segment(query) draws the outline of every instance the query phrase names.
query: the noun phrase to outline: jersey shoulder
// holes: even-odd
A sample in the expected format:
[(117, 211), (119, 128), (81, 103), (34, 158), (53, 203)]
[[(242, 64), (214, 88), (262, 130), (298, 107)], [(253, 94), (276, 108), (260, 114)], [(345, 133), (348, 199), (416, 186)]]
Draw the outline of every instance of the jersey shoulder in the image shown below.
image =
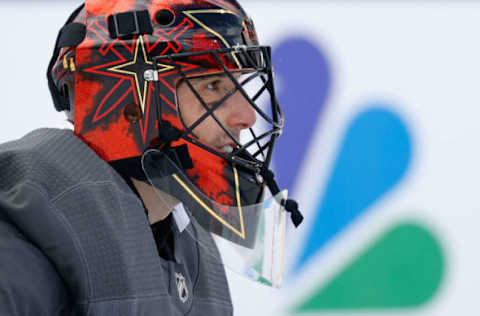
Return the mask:
[(88, 146), (70, 130), (64, 129), (37, 129), (17, 140), (5, 143), (0, 145), (0, 182), (0, 191), (7, 191), (27, 183), (34, 185), (41, 189), (49, 198), (53, 198), (66, 190), (86, 182), (92, 183), (106, 181), (119, 182), (120, 176)]

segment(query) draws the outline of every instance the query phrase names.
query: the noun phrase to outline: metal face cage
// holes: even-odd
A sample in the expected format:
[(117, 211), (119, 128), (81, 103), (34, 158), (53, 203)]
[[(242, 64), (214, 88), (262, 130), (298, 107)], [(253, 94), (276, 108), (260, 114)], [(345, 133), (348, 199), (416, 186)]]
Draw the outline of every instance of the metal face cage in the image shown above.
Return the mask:
[[(159, 92), (161, 88), (158, 78), (159, 64), (168, 64), (175, 67), (179, 75), (179, 82), (185, 82), (205, 111), (196, 121), (185, 129), (181, 137), (185, 140), (238, 166), (259, 175), (261, 168), (268, 168), (273, 151), (275, 140), (281, 134), (284, 123), (283, 113), (276, 99), (271, 62), (271, 48), (266, 46), (246, 46), (238, 45), (231, 48), (173, 54), (160, 56), (153, 58), (154, 74), (151, 78)], [(249, 139), (243, 142), (235, 137), (219, 119), (214, 112), (236, 93), (240, 93), (254, 110), (260, 123), (255, 126), (249, 128)], [(201, 142), (192, 131), (208, 117), (212, 117), (219, 126), (236, 146), (230, 153), (221, 152)], [(192, 84), (192, 80), (199, 78), (206, 78), (219, 75), (227, 77), (231, 81), (233, 88), (224, 94), (221, 99), (209, 104), (205, 101)], [(182, 70), (182, 63), (187, 62), (200, 64), (200, 68), (190, 72)], [(156, 104), (158, 118), (162, 116), (162, 101), (157, 97)], [(239, 81), (234, 74), (238, 72), (243, 73)]]

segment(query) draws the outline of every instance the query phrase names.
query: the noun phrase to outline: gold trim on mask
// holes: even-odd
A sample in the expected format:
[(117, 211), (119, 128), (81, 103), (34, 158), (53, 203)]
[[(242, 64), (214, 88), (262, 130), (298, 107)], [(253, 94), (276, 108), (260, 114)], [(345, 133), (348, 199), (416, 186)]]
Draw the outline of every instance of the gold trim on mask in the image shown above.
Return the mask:
[(177, 174), (173, 174), (172, 176), (193, 199), (211, 215), (220, 222), (226, 227), (228, 228), (241, 238), (245, 240), (245, 229), (244, 225), (243, 214), (240, 197), (239, 185), (238, 178), (238, 174), (235, 166), (233, 166), (235, 182), (235, 189), (240, 219), (240, 231), (234, 227), (229, 223), (222, 218), (213, 210), (198, 197), (180, 178)]
[[(193, 20), (204, 29), (208, 32), (209, 32), (218, 37), (227, 48), (231, 48), (230, 44), (228, 42), (223, 36), (206, 25), (197, 18), (193, 16), (195, 15), (193, 14), (211, 13), (220, 14), (232, 14), (236, 16), (240, 16), (238, 14), (234, 12), (229, 10), (219, 9), (207, 9), (203, 10), (194, 10), (184, 11), (182, 12)], [(242, 66), (234, 52), (232, 52), (231, 55), (237, 65), (239, 69), (242, 69)]]
[(66, 54), (63, 58), (63, 67), (64, 69), (68, 69), (68, 63), (67, 56)]

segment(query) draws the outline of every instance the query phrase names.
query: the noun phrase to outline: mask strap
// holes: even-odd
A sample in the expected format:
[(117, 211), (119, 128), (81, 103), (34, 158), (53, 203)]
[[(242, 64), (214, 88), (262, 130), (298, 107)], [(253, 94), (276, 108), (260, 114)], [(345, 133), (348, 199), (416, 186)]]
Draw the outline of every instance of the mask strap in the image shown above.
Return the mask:
[[(298, 204), (295, 200), (291, 199), (282, 199), (281, 203), (285, 208), (285, 210), (291, 214), (291, 218), (292, 222), (296, 228), (301, 224), (304, 218), (300, 211), (298, 209)], [(265, 181), (269, 189), (273, 195), (279, 194), (280, 190), (274, 178), (274, 173), (270, 170), (265, 168), (261, 170), (261, 174)]]
[(72, 46), (76, 46), (85, 39), (86, 31), (85, 25), (78, 23), (72, 23), (84, 6), (84, 4), (82, 4), (70, 15), (65, 24), (59, 32), (55, 44), (53, 53), (47, 69), (47, 77), (49, 89), (57, 111), (70, 110), (70, 107), (68, 95), (63, 94), (59, 88), (55, 84), (51, 72), (59, 56), (62, 47)]

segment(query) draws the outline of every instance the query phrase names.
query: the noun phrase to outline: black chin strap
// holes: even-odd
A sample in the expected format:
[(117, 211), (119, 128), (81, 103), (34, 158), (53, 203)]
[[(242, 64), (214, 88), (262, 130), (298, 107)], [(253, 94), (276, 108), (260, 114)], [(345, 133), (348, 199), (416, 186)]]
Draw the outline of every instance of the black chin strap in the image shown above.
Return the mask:
[(187, 145), (184, 144), (179, 146), (171, 147), (171, 142), (179, 140), (183, 133), (182, 131), (174, 127), (167, 121), (162, 120), (159, 124), (158, 131), (159, 129), (158, 137), (152, 140), (149, 148), (161, 149), (172, 161), (176, 163), (179, 168), (185, 170), (193, 168), (193, 162), (190, 156)]
[[(291, 219), (293, 224), (297, 227), (301, 224), (304, 218), (300, 211), (298, 209), (298, 204), (295, 200), (291, 199), (283, 199), (282, 204), (287, 212), (291, 213)], [(266, 168), (262, 168), (261, 173), (262, 177), (264, 178), (269, 189), (273, 195), (279, 194), (280, 190), (275, 180), (273, 172)]]
[(163, 120), (159, 122), (159, 135), (157, 141), (161, 144), (165, 144), (169, 145), (172, 141), (177, 141), (183, 135), (182, 131), (174, 127), (167, 121)]

